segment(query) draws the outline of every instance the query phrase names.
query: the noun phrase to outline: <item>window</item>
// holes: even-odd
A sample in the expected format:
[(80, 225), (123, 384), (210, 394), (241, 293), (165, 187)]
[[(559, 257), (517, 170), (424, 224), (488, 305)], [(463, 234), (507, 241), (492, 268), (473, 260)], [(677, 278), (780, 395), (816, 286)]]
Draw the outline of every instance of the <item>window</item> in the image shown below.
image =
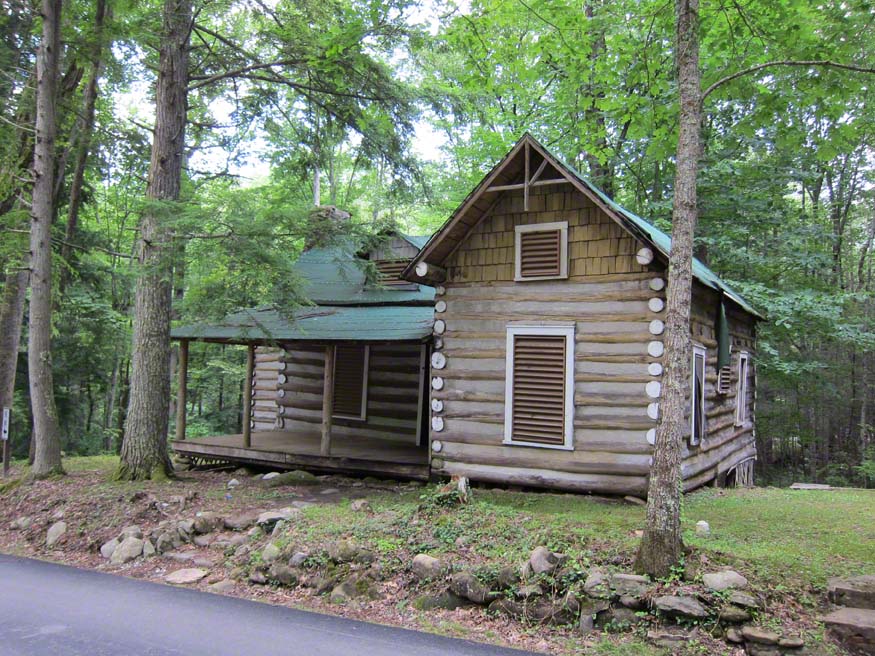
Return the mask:
[(515, 226), (515, 281), (559, 279), (568, 278), (568, 226), (567, 222), (550, 223)]
[(706, 429), (705, 404), (705, 384), (706, 352), (703, 347), (694, 344), (693, 349), (691, 386), (691, 428), (690, 445), (696, 445), (700, 444), (705, 435)]
[(409, 281), (402, 279), (400, 275), (409, 263), (409, 260), (402, 259), (398, 260), (379, 260), (374, 262), (378, 272), (378, 279), (380, 284), (386, 286), (408, 286), (412, 284)]
[(569, 450), (573, 448), (574, 350), (574, 326), (532, 326), (519, 325), (507, 327), (505, 424), (504, 443)]
[(736, 402), (736, 425), (744, 425), (747, 421), (748, 417), (747, 396), (747, 388), (749, 355), (746, 351), (739, 354), (737, 387)]
[(353, 345), (335, 345), (333, 417), (366, 421), (369, 346)]

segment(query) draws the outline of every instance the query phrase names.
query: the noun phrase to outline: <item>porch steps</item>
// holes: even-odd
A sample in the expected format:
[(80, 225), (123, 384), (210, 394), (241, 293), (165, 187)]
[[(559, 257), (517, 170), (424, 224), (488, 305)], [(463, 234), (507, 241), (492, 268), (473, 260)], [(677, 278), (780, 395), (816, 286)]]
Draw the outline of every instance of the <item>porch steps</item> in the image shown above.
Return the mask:
[(867, 656), (875, 656), (875, 575), (865, 575), (847, 579), (831, 578), (828, 583), (828, 595), (831, 602), (841, 607), (827, 615), (823, 620), (827, 628), (851, 653)]

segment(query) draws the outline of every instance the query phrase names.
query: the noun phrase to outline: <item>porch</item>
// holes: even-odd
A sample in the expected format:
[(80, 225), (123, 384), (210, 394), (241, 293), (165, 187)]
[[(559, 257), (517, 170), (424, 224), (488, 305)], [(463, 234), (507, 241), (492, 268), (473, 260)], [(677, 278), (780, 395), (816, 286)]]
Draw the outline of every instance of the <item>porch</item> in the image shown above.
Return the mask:
[(304, 433), (289, 431), (251, 431), (248, 446), (244, 434), (218, 436), (171, 441), (172, 449), (179, 455), (208, 460), (223, 460), (235, 463), (259, 465), (279, 469), (302, 469), (351, 474), (365, 474), (407, 479), (429, 480), (428, 448), (411, 444), (403, 444), (375, 438), (359, 437), (332, 441), (330, 455), (321, 455), (322, 436), (317, 433)]

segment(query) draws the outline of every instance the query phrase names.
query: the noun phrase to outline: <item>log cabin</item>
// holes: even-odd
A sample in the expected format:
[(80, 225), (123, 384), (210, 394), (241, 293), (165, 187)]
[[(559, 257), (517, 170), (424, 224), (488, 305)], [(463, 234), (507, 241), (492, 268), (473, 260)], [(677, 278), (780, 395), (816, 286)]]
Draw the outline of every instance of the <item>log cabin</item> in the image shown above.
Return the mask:
[[(670, 238), (650, 223), (622, 208), (526, 133), (473, 190), (439, 230), (426, 240), (397, 235), (378, 252), (355, 255), (373, 261), (384, 283), (371, 289), (354, 265), (338, 278), (338, 253), (305, 252), (298, 266), (311, 282), (313, 306), (300, 309), (289, 320), (266, 308), (233, 317), (224, 325), (175, 330), (175, 338), (249, 343), (251, 380), (243, 435), (184, 441), (184, 423), (173, 444), (178, 453), (239, 461), (421, 478), (459, 476), (488, 483), (598, 493), (645, 496), (661, 396), (665, 294)], [(750, 485), (756, 456), (754, 422), (756, 391), (754, 361), (758, 312), (707, 267), (695, 259), (690, 331), (692, 341), (682, 475), (686, 491), (704, 485)]]

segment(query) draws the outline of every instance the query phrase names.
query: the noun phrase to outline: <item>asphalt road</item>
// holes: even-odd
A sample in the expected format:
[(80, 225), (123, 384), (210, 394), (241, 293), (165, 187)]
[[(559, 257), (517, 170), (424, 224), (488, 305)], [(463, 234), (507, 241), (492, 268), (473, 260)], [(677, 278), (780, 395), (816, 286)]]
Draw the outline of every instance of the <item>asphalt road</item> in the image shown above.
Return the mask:
[(27, 559), (0, 555), (0, 656), (226, 656), (270, 655), (319, 656), (524, 656), (526, 652), (483, 645), (408, 630), (378, 625), (162, 585)]

